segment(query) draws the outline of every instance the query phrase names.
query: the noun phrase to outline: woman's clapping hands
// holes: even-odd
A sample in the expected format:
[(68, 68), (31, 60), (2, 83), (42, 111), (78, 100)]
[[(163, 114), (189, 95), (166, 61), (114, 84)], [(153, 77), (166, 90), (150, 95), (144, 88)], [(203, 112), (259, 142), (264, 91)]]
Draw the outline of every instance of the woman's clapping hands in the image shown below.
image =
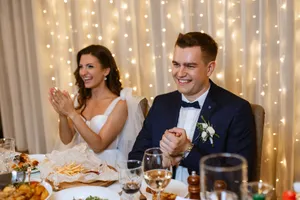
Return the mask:
[(56, 88), (50, 88), (49, 93), (49, 100), (55, 110), (59, 115), (70, 116), (75, 110), (73, 104), (73, 102), (68, 92), (67, 91), (63, 91), (63, 92)]

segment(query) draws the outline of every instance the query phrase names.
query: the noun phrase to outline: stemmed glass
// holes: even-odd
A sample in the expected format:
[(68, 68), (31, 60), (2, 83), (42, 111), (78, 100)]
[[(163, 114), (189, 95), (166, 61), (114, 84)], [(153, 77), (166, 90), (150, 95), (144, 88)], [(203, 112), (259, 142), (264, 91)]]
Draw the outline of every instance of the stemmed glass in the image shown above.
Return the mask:
[(0, 139), (0, 174), (3, 173), (10, 171), (9, 167), (14, 158), (15, 154), (15, 140), (12, 138), (4, 138)]
[(141, 186), (142, 179), (142, 162), (137, 160), (129, 160), (125, 161), (121, 161), (117, 164), (119, 173), (119, 181), (122, 187), (122, 189), (125, 193), (129, 195), (128, 199), (130, 200), (134, 199), (134, 196), (133, 195), (137, 192), (138, 192)]
[(213, 154), (206, 156), (202, 157), (200, 161), (200, 171), (201, 195), (201, 199), (209, 200), (212, 199), (224, 199), (225, 195), (227, 200), (232, 199), (245, 199), (247, 194), (245, 190), (241, 189), (247, 181), (247, 162), (245, 158), (241, 156), (236, 154), (226, 153), (221, 153), (217, 154)]
[(163, 191), (170, 182), (172, 177), (172, 168), (171, 161), (169, 157), (164, 155), (160, 148), (150, 148), (145, 151), (143, 159), (143, 164), (144, 178), (147, 185), (153, 190), (157, 193), (157, 200), (160, 200), (160, 192)]

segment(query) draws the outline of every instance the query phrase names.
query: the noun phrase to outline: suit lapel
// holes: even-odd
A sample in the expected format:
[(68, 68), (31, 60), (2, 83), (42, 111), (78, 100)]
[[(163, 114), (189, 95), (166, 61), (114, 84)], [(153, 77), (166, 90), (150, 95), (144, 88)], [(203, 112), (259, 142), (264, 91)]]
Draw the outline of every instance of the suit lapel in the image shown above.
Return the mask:
[(168, 122), (167, 127), (174, 128), (172, 127), (177, 127), (178, 121), (181, 105), (181, 93), (179, 93), (178, 90), (175, 94), (175, 98), (173, 98), (171, 99), (169, 104), (170, 106), (167, 113), (168, 113), (169, 118)]
[[(204, 118), (206, 122), (209, 121), (210, 121), (211, 117), (214, 112), (217, 105), (213, 98), (215, 91), (216, 93), (217, 86), (211, 81), (210, 80), (211, 86), (210, 84), (210, 89), (205, 100), (201, 110), (200, 115), (198, 119), (198, 123), (204, 123), (202, 117)], [(199, 136), (200, 136), (200, 132), (199, 132), (198, 128), (196, 128), (194, 134), (193, 139), (193, 143), (198, 143), (200, 139)]]

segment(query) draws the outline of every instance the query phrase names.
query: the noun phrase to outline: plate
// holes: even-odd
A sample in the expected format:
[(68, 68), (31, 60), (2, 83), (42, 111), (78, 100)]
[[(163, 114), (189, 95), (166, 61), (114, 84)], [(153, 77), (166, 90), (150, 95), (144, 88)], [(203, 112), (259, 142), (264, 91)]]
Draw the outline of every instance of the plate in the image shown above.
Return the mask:
[[(188, 195), (188, 186), (182, 182), (179, 181), (174, 179), (171, 179), (170, 183), (168, 185), (165, 189), (164, 192), (172, 193), (178, 195), (176, 196), (185, 197)], [(145, 181), (143, 180), (141, 188), (141, 192), (148, 198), (146, 199), (152, 199), (152, 195), (150, 193), (146, 192), (147, 185)]]
[(77, 187), (65, 189), (60, 191), (53, 194), (52, 199), (53, 200), (72, 200), (73, 198), (78, 199), (82, 198), (83, 199), (84, 199), (90, 196), (96, 196), (101, 198), (105, 198), (109, 200), (120, 200), (120, 196), (115, 192), (107, 188), (102, 187), (98, 186), (79, 186), (81, 187)]
[[(40, 163), (46, 158), (44, 154), (29, 154), (29, 158), (32, 160), (36, 160)], [(35, 173), (39, 172), (38, 166), (37, 165), (36, 169), (32, 170), (31, 173)]]
[(47, 190), (49, 194), (47, 198), (45, 200), (51, 199), (50, 198), (51, 196), (53, 191), (52, 188), (52, 186), (48, 183), (44, 181), (40, 183), (42, 184), (40, 185), (43, 185)]

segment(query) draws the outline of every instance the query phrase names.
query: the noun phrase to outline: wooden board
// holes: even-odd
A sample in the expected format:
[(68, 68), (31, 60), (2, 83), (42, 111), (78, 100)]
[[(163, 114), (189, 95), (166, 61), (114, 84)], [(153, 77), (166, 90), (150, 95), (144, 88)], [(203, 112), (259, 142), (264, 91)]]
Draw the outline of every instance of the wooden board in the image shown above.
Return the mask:
[(107, 187), (111, 185), (117, 181), (98, 181), (89, 183), (75, 182), (67, 183), (69, 182), (64, 182), (60, 183), (58, 187), (56, 188), (54, 188), (53, 183), (51, 181), (47, 180), (48, 183), (51, 184), (52, 187), (54, 191), (58, 191), (69, 188), (81, 186), (98, 186)]

